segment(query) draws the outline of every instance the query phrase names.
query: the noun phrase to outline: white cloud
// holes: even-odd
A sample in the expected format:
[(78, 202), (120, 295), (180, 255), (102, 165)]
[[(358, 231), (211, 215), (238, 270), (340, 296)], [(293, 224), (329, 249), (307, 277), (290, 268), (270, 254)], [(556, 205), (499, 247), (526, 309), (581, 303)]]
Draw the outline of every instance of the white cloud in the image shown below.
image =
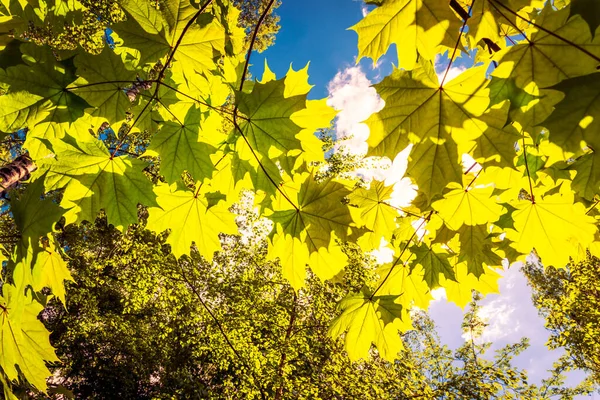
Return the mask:
[(361, 10), (363, 17), (366, 17), (367, 16), (369, 12), (368, 7), (364, 4), (361, 5)]
[(336, 120), (336, 133), (338, 138), (347, 138), (344, 144), (349, 151), (355, 154), (365, 154), (367, 150), (366, 141), (369, 135), (369, 127), (363, 123), (370, 115), (382, 109), (385, 102), (379, 97), (375, 89), (371, 87), (371, 83), (359, 66), (354, 66), (338, 72), (328, 86), (329, 97), (328, 104), (340, 112)]
[(446, 75), (445, 83), (450, 81), (468, 69), (464, 66), (456, 66), (454, 63), (457, 61), (455, 60), (453, 64), (448, 71), (447, 76), (446, 74), (446, 70), (448, 66), (449, 60), (445, 59), (444, 60), (438, 55), (435, 59), (434, 65), (435, 65), (436, 74), (438, 75), (438, 79), (441, 83), (445, 75)]

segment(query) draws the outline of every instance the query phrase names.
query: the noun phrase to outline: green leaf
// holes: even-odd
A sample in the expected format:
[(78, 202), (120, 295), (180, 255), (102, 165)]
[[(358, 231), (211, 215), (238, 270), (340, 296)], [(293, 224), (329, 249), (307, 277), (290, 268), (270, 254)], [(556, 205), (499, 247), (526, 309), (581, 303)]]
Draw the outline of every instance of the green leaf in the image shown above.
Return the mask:
[(17, 200), (11, 201), (11, 211), (21, 236), (21, 245), (27, 247), (30, 243), (38, 243), (40, 238), (53, 231), (54, 224), (58, 222), (63, 212), (57, 204), (49, 199), (41, 199), (46, 191), (44, 185), (44, 178), (42, 177), (29, 184), (24, 194)]
[(406, 173), (413, 178), (421, 191), (429, 200), (441, 193), (443, 188), (450, 182), (462, 182), (462, 171), (457, 143), (473, 140), (482, 135), (487, 126), (476, 119), (487, 109), (489, 101), (488, 95), (485, 90), (485, 78), (483, 69), (472, 69), (462, 74), (443, 87), (439, 83), (433, 67), (430, 63), (422, 62), (419, 67), (409, 72), (396, 69), (391, 75), (375, 86), (379, 94), (386, 102), (385, 107), (367, 120), (370, 130), (368, 156), (385, 156), (392, 159), (409, 144), (413, 144)]
[(549, 140), (558, 145), (566, 151), (576, 153), (581, 150), (583, 142), (594, 149), (600, 149), (600, 136), (597, 132), (600, 128), (600, 93), (600, 72), (564, 81), (551, 88), (564, 92), (565, 96), (555, 107), (554, 111), (547, 120), (541, 124), (550, 130)]
[[(296, 175), (294, 182), (282, 185), (272, 206), (273, 212), (266, 215), (273, 221), (275, 226), (271, 234), (270, 258), (280, 257), (285, 277), (293, 277), (292, 284), (297, 290), (303, 285), (306, 272), (305, 265), (309, 264), (316, 275), (323, 279), (329, 279), (336, 275), (345, 265), (346, 259), (339, 246), (335, 242), (336, 238), (342, 241), (354, 240), (365, 231), (358, 228), (347, 205), (343, 204), (343, 199), (351, 192), (346, 186), (332, 179), (319, 182), (315, 179), (314, 172)], [(294, 244), (293, 250), (287, 245)]]
[(129, 66), (109, 48), (105, 48), (99, 55), (93, 55), (86, 53), (81, 53), (77, 55), (74, 62), (77, 69), (78, 78), (71, 86), (71, 91), (81, 97), (94, 109), (88, 111), (90, 115), (95, 116), (107, 121), (118, 129), (118, 124), (126, 119), (128, 109), (131, 107), (132, 103), (125, 92), (125, 89), (130, 88), (136, 80), (138, 73)]
[(600, 2), (593, 0), (571, 0), (570, 7), (570, 17), (577, 15), (581, 16), (588, 24), (590, 29), (593, 37), (597, 29), (600, 24)]
[(158, 12), (151, 4), (143, 0), (130, 0), (121, 3), (128, 15), (129, 20), (115, 25), (112, 28), (123, 42), (122, 46), (117, 47), (118, 51), (122, 53), (126, 52), (141, 65), (155, 62), (167, 55), (174, 46), (178, 46), (174, 58), (176, 62), (173, 67), (176, 72), (190, 70), (200, 72), (214, 70), (214, 49), (223, 55), (225, 51), (225, 33), (223, 27), (214, 20), (202, 27), (198, 22), (193, 22), (186, 28), (187, 24), (199, 11), (193, 4), (185, 0), (169, 1), (163, 5), (162, 12)]
[[(439, 1), (429, 2), (421, 0), (386, 0), (381, 2), (380, 6), (371, 12), (362, 20), (350, 29), (356, 31), (358, 35), (358, 46), (359, 54), (357, 62), (363, 57), (370, 57), (375, 64), (380, 57), (385, 54), (392, 43), (396, 44), (398, 52), (399, 67), (406, 69), (413, 69), (418, 56), (433, 60), (436, 54), (453, 48), (457, 41), (457, 34), (460, 29), (460, 21), (450, 8), (447, 2)], [(397, 35), (400, 31), (403, 35)]]
[(417, 266), (422, 266), (424, 270), (424, 279), (430, 289), (433, 289), (440, 286), (440, 279), (439, 275), (441, 274), (447, 279), (456, 281), (453, 267), (450, 264), (448, 260), (449, 254), (443, 250), (439, 245), (432, 245), (432, 247), (427, 246), (425, 243), (420, 243), (419, 245), (415, 245), (410, 248), (411, 252), (415, 255), (415, 259), (411, 261), (411, 269), (413, 269)]
[(72, 64), (72, 60), (57, 61), (50, 48), (38, 47), (30, 43), (22, 44), (20, 48), (23, 54), (23, 59), (27, 66), (19, 65), (9, 67), (5, 70), (0, 71), (0, 81), (8, 85), (10, 93), (25, 91), (41, 97), (37, 102), (30, 107), (39, 107), (49, 100), (54, 106), (48, 120), (60, 123), (69, 123), (82, 116), (87, 105), (80, 97), (66, 89), (76, 78)]
[(49, 341), (49, 333), (45, 328), (42, 322), (37, 318), (43, 307), (29, 297), (23, 297), (24, 293), (19, 293), (14, 286), (5, 283), (2, 287), (2, 296), (0, 296), (0, 344), (2, 348), (0, 355), (0, 365), (10, 381), (18, 379), (17, 364), (26, 379), (40, 391), (46, 392), (46, 380), (50, 373), (44, 362), (59, 362)]
[(0, 132), (9, 133), (15, 132), (25, 127), (30, 127), (45, 119), (50, 113), (53, 108), (52, 102), (44, 101), (43, 97), (23, 91), (0, 95)]
[(398, 296), (371, 296), (367, 290), (358, 293), (350, 294), (340, 301), (337, 308), (342, 313), (333, 320), (328, 334), (334, 339), (340, 336), (345, 332), (345, 348), (350, 359), (354, 361), (363, 358), (367, 359), (372, 342), (376, 345), (381, 357), (392, 362), (398, 357), (398, 352), (403, 349), (402, 341), (398, 332), (402, 327), (402, 320), (409, 317), (401, 305), (395, 302)]
[(592, 43), (592, 37), (586, 22), (579, 15), (569, 19), (569, 8), (554, 11), (551, 5), (547, 5), (538, 17), (535, 22), (545, 30), (533, 27), (533, 32), (526, 42), (508, 47), (497, 68), (492, 75), (499, 78), (511, 78), (515, 80), (517, 86), (524, 89), (533, 81), (538, 88), (544, 88), (556, 84), (565, 79), (587, 74), (596, 71), (598, 61), (582, 52), (579, 47), (600, 58), (600, 43), (597, 39)]
[(270, 154), (270, 149), (275, 149), (286, 154), (290, 151), (302, 149), (300, 140), (295, 137), (302, 129), (290, 119), (293, 113), (306, 108), (306, 94), (293, 96), (286, 98), (284, 94), (288, 77), (278, 80), (265, 83), (256, 83), (251, 93), (237, 92), (236, 103), (239, 109), (247, 118), (240, 120), (239, 125), (241, 131), (246, 137), (254, 150), (266, 156)]
[(569, 169), (577, 171), (576, 175), (573, 179), (571, 185), (572, 189), (580, 196), (588, 200), (592, 201), (596, 194), (600, 193), (600, 165), (598, 163), (596, 152), (595, 153), (587, 154), (578, 159), (573, 165), (569, 166)]
[(170, 184), (176, 181), (184, 171), (188, 171), (196, 180), (202, 181), (206, 178), (211, 177), (214, 170), (210, 155), (216, 152), (216, 148), (200, 140), (201, 126), (201, 111), (194, 106), (188, 112), (183, 123), (167, 121), (162, 126), (160, 130), (152, 139), (148, 150), (157, 152), (161, 158), (160, 167), (161, 173)]
[(490, 105), (492, 106), (501, 103), (506, 100), (510, 100), (510, 109), (512, 110), (517, 108), (526, 107), (534, 100), (539, 97), (531, 94), (525, 91), (516, 85), (514, 78), (503, 79), (493, 76), (488, 87), (490, 91)]
[(348, 197), (350, 204), (357, 207), (360, 213), (360, 217), (367, 229), (373, 231), (365, 234), (364, 239), (367, 244), (364, 248), (370, 247), (374, 249), (379, 248), (382, 237), (389, 240), (396, 227), (396, 217), (398, 217), (398, 211), (386, 201), (390, 200), (394, 187), (392, 186), (385, 186), (384, 182), (374, 180), (370, 184), (369, 189), (359, 188), (353, 191)]
[(471, 155), (476, 162), (487, 167), (491, 165), (502, 167), (509, 167), (514, 168), (514, 159), (517, 154), (515, 146), (520, 137), (514, 127), (507, 123), (507, 114), (509, 106), (508, 102), (501, 103), (501, 105), (489, 108), (487, 112), (478, 118), (481, 122), (482, 134), (474, 140), (462, 143), (460, 149), (466, 153)]
[(522, 152), (519, 156), (517, 160), (517, 166), (525, 166), (525, 155), (526, 153), (527, 165), (527, 169), (523, 172), (523, 176), (532, 176), (530, 177), (537, 180), (537, 172), (543, 168), (545, 164), (545, 160), (544, 158), (534, 154)]
[(195, 192), (187, 190), (177, 190), (175, 185), (163, 185), (156, 186), (155, 190), (159, 207), (150, 208), (147, 228), (156, 232), (161, 232), (171, 229), (167, 242), (171, 245), (171, 252), (178, 258), (185, 254), (190, 254), (190, 247), (194, 242), (202, 256), (211, 261), (215, 252), (221, 249), (219, 233), (232, 234), (238, 233), (233, 215), (222, 202), (214, 205), (214, 192), (209, 197), (197, 187)]
[(77, 141), (67, 135), (63, 140), (51, 144), (56, 156), (56, 160), (44, 160), (43, 165), (48, 172), (46, 179), (48, 190), (66, 188), (61, 202), (62, 207), (68, 210), (65, 216), (68, 222), (94, 221), (99, 211), (104, 209), (109, 223), (121, 230), (131, 224), (137, 222), (138, 203), (148, 206), (156, 205), (155, 196), (152, 191), (152, 183), (142, 172), (147, 164), (142, 161), (124, 156), (114, 157), (101, 141), (93, 139), (85, 142)]
[(465, 225), (458, 231), (460, 240), (460, 253), (458, 258), (458, 262), (467, 262), (468, 273), (475, 275), (478, 278), (485, 273), (485, 266), (502, 266), (502, 258), (492, 251), (493, 243), (490, 238), (487, 224), (481, 225)]
[(53, 294), (61, 300), (66, 309), (66, 304), (64, 281), (74, 281), (71, 275), (66, 263), (60, 253), (54, 245), (48, 245), (40, 252), (33, 267), (32, 274), (32, 286), (35, 291), (40, 291), (45, 287), (51, 288)]

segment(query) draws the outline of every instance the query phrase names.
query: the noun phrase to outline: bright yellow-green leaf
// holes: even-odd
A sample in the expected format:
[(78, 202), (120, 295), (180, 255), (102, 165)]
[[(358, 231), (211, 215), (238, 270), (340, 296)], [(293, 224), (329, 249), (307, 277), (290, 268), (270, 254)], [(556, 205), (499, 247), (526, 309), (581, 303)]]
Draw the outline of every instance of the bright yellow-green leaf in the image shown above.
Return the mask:
[(167, 55), (172, 48), (178, 43), (178, 49), (174, 58), (176, 62), (173, 68), (177, 72), (189, 69), (200, 72), (213, 70), (214, 62), (214, 49), (221, 54), (225, 53), (225, 31), (216, 19), (204, 26), (193, 22), (186, 31), (185, 35), (179, 40), (189, 20), (199, 11), (196, 5), (184, 0), (178, 0), (166, 2), (159, 11), (150, 3), (143, 0), (129, 0), (120, 3), (128, 14), (129, 19), (114, 26), (119, 38), (123, 42), (123, 46), (117, 46), (117, 50), (122, 54), (126, 52), (141, 65), (157, 61)]
[(396, 70), (375, 87), (386, 103), (383, 109), (367, 120), (370, 130), (368, 155), (379, 156), (386, 156), (392, 159), (409, 144), (413, 144), (409, 159), (407, 174), (414, 179), (421, 192), (429, 199), (442, 192), (443, 188), (450, 182), (462, 182), (462, 170), (457, 146), (457, 142), (473, 140), (482, 135), (487, 126), (477, 121), (477, 116), (481, 115), (488, 106), (489, 98), (485, 88), (484, 69), (470, 69), (441, 88), (433, 67), (430, 63), (422, 62), (418, 68), (409, 72)]
[(455, 46), (460, 28), (460, 20), (451, 10), (447, 1), (441, 0), (384, 0), (381, 5), (370, 13), (351, 29), (357, 32), (359, 55), (357, 62), (363, 57), (370, 57), (375, 64), (379, 58), (386, 53), (392, 43), (396, 44), (399, 57), (399, 67), (412, 70), (417, 59), (417, 53), (429, 60), (433, 60), (436, 54)]
[(566, 80), (552, 88), (566, 93), (564, 99), (555, 105), (555, 109), (548, 119), (541, 124), (550, 130), (549, 140), (567, 151), (578, 152), (585, 144), (595, 149), (600, 147), (600, 136), (597, 132), (600, 128), (600, 99), (598, 95), (600, 91), (600, 72), (584, 76)]
[(518, 209), (513, 214), (515, 229), (507, 229), (507, 238), (515, 242), (511, 245), (518, 251), (524, 254), (529, 254), (534, 248), (544, 264), (561, 268), (569, 263), (569, 257), (574, 250), (573, 242), (584, 248), (594, 241), (594, 235), (597, 229), (593, 218), (585, 214), (585, 207), (580, 203), (574, 203), (574, 198), (572, 194), (564, 194), (558, 193), (544, 198), (535, 197), (535, 203), (527, 200), (520, 200), (512, 205)]
[(350, 204), (357, 207), (362, 221), (371, 232), (366, 233), (361, 239), (364, 249), (374, 249), (379, 247), (382, 238), (389, 239), (396, 226), (395, 220), (398, 215), (398, 211), (392, 206), (388, 202), (394, 189), (393, 186), (385, 186), (384, 182), (371, 181), (369, 189), (359, 188), (352, 192), (349, 197)]
[(18, 376), (16, 365), (28, 381), (38, 389), (44, 392), (46, 391), (46, 378), (51, 374), (46, 366), (45, 361), (53, 362), (59, 361), (54, 352), (49, 340), (49, 333), (45, 328), (43, 324), (37, 317), (43, 307), (28, 296), (24, 298), (24, 294), (17, 291), (15, 287), (9, 284), (4, 284), (2, 288), (2, 296), (0, 296), (0, 343), (2, 350), (0, 354), (0, 366), (10, 380), (16, 380)]
[[(318, 277), (331, 278), (343, 268), (345, 260), (340, 251), (336, 249), (335, 238), (344, 241), (358, 236), (363, 231), (357, 228), (349, 208), (341, 201), (351, 192), (346, 186), (331, 179), (321, 182), (316, 181), (313, 173), (306, 173), (296, 176), (296, 180), (289, 185), (282, 186), (272, 206), (273, 212), (268, 216), (275, 224), (272, 241), (274, 251), (279, 255), (281, 243), (290, 242), (288, 235), (304, 244), (307, 248), (311, 268)], [(299, 274), (297, 263), (287, 256), (282, 260), (282, 268), (297, 271), (293, 273), (285, 272), (289, 276)], [(327, 259), (333, 260), (332, 254), (338, 255), (336, 262), (322, 262)], [(306, 259), (306, 254), (303, 249), (298, 259)], [(293, 282), (298, 283), (305, 280), (296, 277)]]
[(62, 304), (66, 307), (66, 303), (64, 281), (74, 281), (63, 258), (54, 245), (47, 245), (38, 255), (32, 271), (32, 276), (33, 280), (32, 285), (35, 291), (39, 291), (46, 287), (50, 288), (53, 294), (61, 300)]
[(26, 92), (16, 92), (0, 96), (0, 131), (7, 133), (14, 132), (24, 127), (33, 126), (47, 117), (53, 107), (49, 101), (46, 101), (40, 96)]
[(494, 188), (491, 186), (480, 187), (475, 185), (466, 188), (461, 185), (455, 184), (450, 184), (451, 191), (445, 194), (443, 199), (433, 203), (432, 207), (439, 212), (439, 216), (443, 219), (450, 229), (457, 230), (464, 224), (469, 225), (476, 225), (489, 223), (497, 220), (502, 213), (503, 207), (496, 202), (492, 195)]
[(138, 204), (151, 206), (156, 204), (151, 181), (143, 175), (142, 169), (147, 165), (142, 161), (124, 156), (114, 157), (101, 141), (94, 139), (84, 142), (77, 141), (67, 135), (63, 140), (53, 143), (53, 150), (57, 155), (55, 160), (44, 160), (43, 165), (48, 171), (46, 178), (47, 190), (66, 188), (60, 205), (68, 210), (65, 216), (68, 222), (94, 221), (99, 211), (103, 209), (106, 213), (109, 223), (120, 229), (137, 222)]
[(484, 295), (499, 293), (498, 284), (498, 279), (502, 276), (496, 270), (486, 267), (479, 278), (469, 272), (466, 263), (459, 263), (454, 266), (455, 271), (456, 281), (441, 278), (441, 284), (445, 291), (447, 299), (451, 301), (463, 309), (472, 299), (472, 289)]
[[(544, 88), (555, 84), (565, 79), (587, 74), (596, 71), (598, 61), (581, 51), (579, 47), (600, 58), (600, 42), (597, 37), (593, 43), (591, 34), (586, 22), (579, 16), (575, 16), (569, 19), (569, 8), (555, 11), (551, 5), (547, 5), (535, 22), (545, 30), (533, 27), (534, 33), (524, 42), (508, 47), (497, 69), (493, 72), (493, 76), (501, 78), (513, 78), (519, 87), (524, 88), (533, 81), (537, 87)], [(569, 45), (570, 42), (577, 46)]]
[(377, 270), (381, 279), (376, 285), (379, 289), (377, 293), (381, 295), (399, 295), (398, 302), (408, 309), (415, 306), (425, 310), (433, 298), (429, 287), (424, 278), (424, 270), (421, 265), (417, 265), (412, 268), (406, 263), (401, 261), (396, 261), (384, 265)]
[(430, 247), (423, 243), (411, 247), (410, 250), (415, 257), (410, 264), (412, 269), (418, 266), (422, 267), (424, 271), (423, 277), (429, 288), (434, 289), (440, 285), (440, 274), (447, 279), (456, 280), (454, 271), (448, 260), (449, 255), (439, 244), (434, 244)]
[(284, 98), (287, 78), (275, 81), (271, 81), (264, 84), (256, 83), (252, 92), (248, 94), (239, 92), (236, 101), (239, 109), (247, 118), (239, 121), (240, 131), (245, 135), (253, 149), (261, 154), (268, 155), (271, 147), (285, 153), (295, 149), (301, 150), (300, 141), (295, 137), (302, 130), (290, 118), (293, 113), (306, 108), (306, 94)]
[(406, 310), (396, 302), (398, 296), (376, 296), (372, 297), (368, 291), (348, 295), (338, 304), (338, 308), (342, 313), (334, 319), (329, 330), (329, 335), (333, 338), (337, 338), (345, 332), (345, 348), (350, 359), (354, 361), (363, 358), (367, 359), (371, 343), (375, 344), (381, 357), (391, 362), (395, 360), (399, 351), (403, 349), (402, 341), (397, 331), (409, 329), (410, 325), (410, 318)]
[(201, 181), (211, 176), (214, 169), (210, 156), (217, 150), (209, 144), (200, 141), (200, 133), (202, 128), (201, 115), (199, 108), (193, 107), (188, 112), (182, 123), (168, 121), (163, 124), (160, 130), (152, 139), (148, 150), (157, 152), (161, 159), (160, 166), (161, 173), (170, 184), (179, 178), (184, 171), (189, 172), (194, 179)]
[[(502, 266), (502, 258), (493, 251), (494, 245), (490, 237), (490, 232), (487, 224), (481, 225), (465, 225), (458, 231), (460, 242), (460, 252), (458, 256), (458, 262), (466, 264), (468, 274), (473, 274), (477, 279), (482, 279), (482, 275), (488, 269), (485, 267), (497, 267)], [(458, 282), (462, 282), (457, 278)]]
[(207, 194), (198, 187), (195, 192), (188, 190), (176, 190), (175, 184), (171, 186), (162, 184), (155, 188), (159, 207), (150, 207), (147, 228), (159, 233), (171, 229), (167, 242), (171, 245), (171, 252), (178, 258), (184, 254), (190, 254), (190, 248), (193, 241), (202, 256), (211, 261), (213, 254), (221, 248), (219, 233), (233, 234), (237, 233), (237, 226), (234, 219), (234, 214), (230, 213), (221, 201), (215, 205), (210, 204)]
[[(107, 47), (98, 56), (85, 53), (77, 55), (74, 62), (79, 76), (77, 80), (71, 84), (72, 91), (86, 101), (94, 109), (87, 111), (93, 116), (99, 118), (102, 122), (107, 121), (117, 129), (120, 123), (126, 119), (126, 113), (133, 103), (126, 93), (126, 89), (132, 89), (138, 73), (124, 63), (122, 59)], [(131, 80), (131, 84), (123, 82)]]

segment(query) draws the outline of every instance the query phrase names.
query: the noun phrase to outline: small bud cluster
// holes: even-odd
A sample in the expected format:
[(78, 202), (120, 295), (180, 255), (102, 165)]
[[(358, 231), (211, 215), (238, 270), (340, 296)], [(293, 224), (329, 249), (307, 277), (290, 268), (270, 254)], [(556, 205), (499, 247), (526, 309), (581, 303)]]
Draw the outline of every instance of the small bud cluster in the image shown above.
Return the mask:
[(129, 88), (124, 89), (126, 94), (131, 102), (134, 102), (137, 98), (138, 94), (143, 90), (148, 90), (152, 87), (152, 82), (150, 81), (146, 81), (142, 80), (139, 78), (137, 78), (137, 81), (132, 84)]

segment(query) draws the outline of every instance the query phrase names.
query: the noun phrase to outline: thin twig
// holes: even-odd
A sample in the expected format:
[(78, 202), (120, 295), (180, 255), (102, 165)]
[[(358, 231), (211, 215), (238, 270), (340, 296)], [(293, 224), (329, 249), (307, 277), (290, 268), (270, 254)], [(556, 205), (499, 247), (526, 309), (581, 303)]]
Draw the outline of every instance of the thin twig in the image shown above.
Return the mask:
[[(442, 80), (440, 84), (440, 88), (442, 88), (446, 79), (453, 62), (460, 43), (461, 38), (464, 33), (468, 20), (468, 18), (467, 18), (465, 19), (464, 19), (463, 23), (451, 56), (448, 65), (446, 69)], [(468, 13), (470, 16), (474, 3), (475, 5), (475, 0), (472, 0), (472, 2), (469, 8)]]
[(250, 371), (254, 378), (254, 382), (261, 393), (262, 398), (265, 399), (266, 398), (262, 387), (259, 383), (260, 382), (257, 378), (253, 370), (249, 364), (241, 355), (235, 347), (229, 338), (222, 325), (220, 321), (216, 316), (208, 305), (207, 305), (202, 296), (197, 290), (195, 286), (188, 279), (184, 271), (183, 267), (179, 265), (181, 271), (181, 275), (187, 285), (198, 299), (203, 307), (208, 313), (214, 321), (227, 344), (231, 349), (235, 355), (246, 368)]

